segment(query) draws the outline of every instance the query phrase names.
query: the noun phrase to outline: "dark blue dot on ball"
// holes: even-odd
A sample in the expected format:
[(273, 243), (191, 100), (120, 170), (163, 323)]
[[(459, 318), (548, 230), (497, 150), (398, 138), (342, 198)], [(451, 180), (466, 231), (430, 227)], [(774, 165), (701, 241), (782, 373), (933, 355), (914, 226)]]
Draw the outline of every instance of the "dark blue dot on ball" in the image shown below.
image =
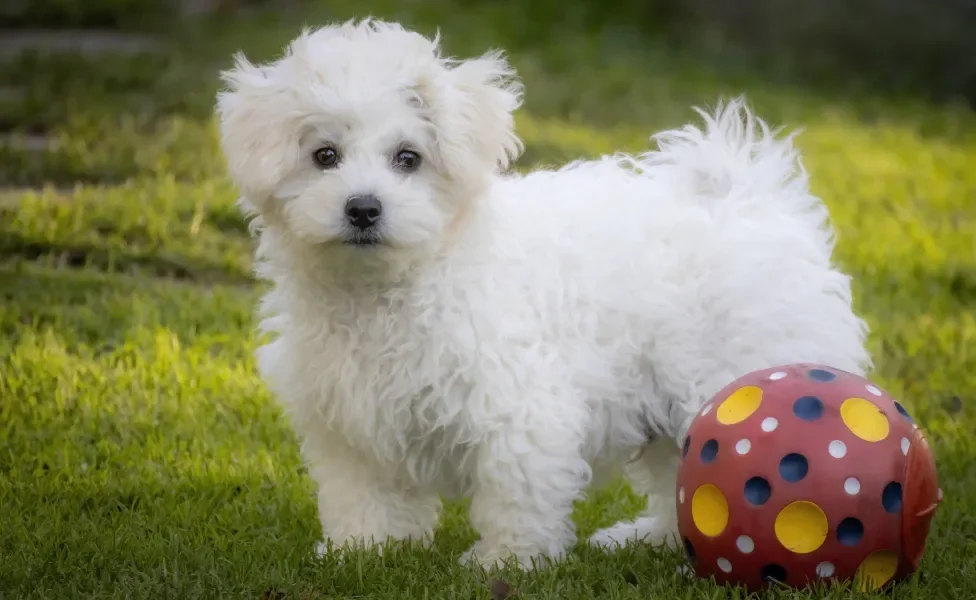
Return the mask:
[(711, 439), (704, 444), (701, 450), (700, 456), (702, 463), (708, 464), (714, 461), (717, 457), (719, 448), (717, 440)]
[(785, 568), (777, 564), (766, 564), (761, 569), (761, 579), (766, 582), (773, 582), (786, 583), (787, 573)]
[(864, 527), (860, 520), (850, 517), (841, 521), (837, 528), (836, 533), (837, 539), (840, 544), (850, 547), (856, 546), (861, 540), (864, 534)]
[(895, 406), (897, 410), (908, 422), (913, 424), (915, 423), (913, 419), (906, 410), (898, 401), (894, 401)]
[(805, 477), (808, 471), (808, 461), (803, 455), (796, 453), (791, 453), (782, 458), (779, 465), (779, 471), (781, 476), (785, 481), (793, 483), (800, 481)]
[(761, 477), (753, 477), (746, 481), (744, 489), (744, 496), (749, 503), (756, 506), (761, 506), (767, 502), (771, 494), (771, 487), (767, 480)]
[(696, 559), (696, 553), (694, 548), (690, 540), (686, 537), (683, 539), (684, 549), (687, 557), (690, 562), (694, 563)]
[(902, 504), (902, 487), (900, 483), (896, 482), (890, 482), (884, 489), (882, 495), (882, 504), (886, 512), (891, 513), (896, 513), (900, 511)]
[(828, 382), (833, 380), (837, 377), (829, 371), (822, 369), (811, 369), (808, 374), (810, 378), (816, 381), (821, 382)]
[(799, 418), (806, 421), (814, 421), (818, 419), (822, 416), (824, 409), (823, 402), (818, 398), (814, 396), (805, 396), (798, 399), (794, 402), (793, 409), (794, 414)]
[(690, 448), (691, 439), (690, 436), (686, 436), (683, 446), (682, 451), (682, 458), (686, 457)]

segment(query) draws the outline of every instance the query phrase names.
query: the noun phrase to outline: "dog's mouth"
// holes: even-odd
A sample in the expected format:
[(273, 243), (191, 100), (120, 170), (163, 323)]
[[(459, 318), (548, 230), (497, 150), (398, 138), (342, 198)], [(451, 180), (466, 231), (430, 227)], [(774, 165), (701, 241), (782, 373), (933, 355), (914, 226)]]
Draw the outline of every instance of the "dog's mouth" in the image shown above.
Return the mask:
[(360, 231), (348, 234), (344, 240), (344, 245), (362, 248), (373, 248), (384, 244), (382, 238), (376, 231)]

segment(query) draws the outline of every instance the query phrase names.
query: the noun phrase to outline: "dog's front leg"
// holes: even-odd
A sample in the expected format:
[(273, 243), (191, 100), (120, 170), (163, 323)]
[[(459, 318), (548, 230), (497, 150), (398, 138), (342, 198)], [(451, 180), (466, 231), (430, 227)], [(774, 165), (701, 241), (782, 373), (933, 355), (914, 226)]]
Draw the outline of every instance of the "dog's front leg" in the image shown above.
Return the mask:
[[(309, 467), (309, 472), (318, 487), (318, 511), (325, 539), (338, 546), (369, 547), (387, 542), (412, 539), (430, 543), (438, 519), (441, 503), (439, 496), (430, 490), (409, 486), (395, 480), (389, 473), (337, 439), (320, 436), (306, 441), (302, 450)], [(318, 550), (324, 550), (324, 542)]]
[(560, 559), (575, 542), (576, 534), (571, 517), (574, 501), (582, 496), (590, 479), (590, 468), (582, 455), (585, 415), (582, 404), (556, 394), (550, 388), (533, 397), (529, 394), (506, 403), (489, 403), (499, 411), (491, 417), (477, 452), (475, 483), (470, 511), (471, 524), (480, 532), (481, 538), (462, 558), (462, 562), (476, 562), (487, 568), (514, 557), (522, 567), (542, 566), (538, 559)]

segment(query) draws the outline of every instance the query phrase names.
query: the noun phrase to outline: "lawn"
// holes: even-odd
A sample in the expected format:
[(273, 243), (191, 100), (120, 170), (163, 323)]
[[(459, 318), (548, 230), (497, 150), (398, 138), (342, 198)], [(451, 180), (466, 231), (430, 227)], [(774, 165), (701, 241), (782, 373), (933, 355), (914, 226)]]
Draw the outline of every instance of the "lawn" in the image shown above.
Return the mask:
[[(839, 236), (837, 260), (854, 275), (857, 309), (870, 321), (877, 382), (903, 401), (930, 436), (946, 497), (934, 525), (921, 577), (894, 588), (893, 598), (976, 599), (976, 116), (959, 108), (929, 106), (917, 100), (777, 83), (719, 57), (684, 56), (624, 30), (590, 31), (583, 25), (532, 29), (513, 2), (468, 2), (464, 15), (447, 0), (422, 3), (366, 0), (357, 3), (325, 2), (285, 17), (251, 14), (187, 25), (161, 34), (162, 46), (146, 56), (26, 57), (0, 65), (0, 76), (23, 93), (2, 100), (3, 125), (22, 139), (42, 131), (57, 143), (38, 153), (9, 138), (0, 145), (0, 408), (0, 598), (375, 598), (702, 599), (743, 597), (678, 574), (681, 557), (639, 548), (608, 555), (580, 547), (569, 560), (539, 574), (504, 572), (491, 579), (456, 562), (474, 538), (461, 506), (450, 507), (432, 548), (406, 547), (379, 554), (312, 557), (320, 533), (312, 492), (294, 437), (253, 369), (254, 305), (260, 291), (249, 274), (251, 241), (234, 205), (235, 191), (225, 177), (211, 115), (217, 72), (240, 47), (256, 60), (274, 56), (301, 25), (367, 14), (398, 18), (431, 34), (438, 25), (450, 54), (466, 55), (497, 46), (508, 49), (527, 86), (527, 101), (516, 122), (528, 148), (518, 168), (646, 146), (649, 134), (696, 118), (690, 107), (744, 92), (755, 109), (774, 124), (804, 130), (798, 141), (817, 192), (830, 205)], [(577, 509), (582, 535), (637, 511), (637, 500), (623, 486), (601, 493)], [(810, 593), (776, 591), (773, 598), (862, 597), (838, 586)]]

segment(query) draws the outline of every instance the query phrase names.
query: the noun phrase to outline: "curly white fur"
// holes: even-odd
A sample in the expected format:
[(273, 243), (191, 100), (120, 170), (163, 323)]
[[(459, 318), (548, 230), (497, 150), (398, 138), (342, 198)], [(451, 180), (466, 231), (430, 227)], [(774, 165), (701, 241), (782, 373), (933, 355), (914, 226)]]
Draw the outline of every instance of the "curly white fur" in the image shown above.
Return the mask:
[[(500, 52), (465, 61), (442, 58), (434, 40), (389, 23), (366, 20), (304, 32), (278, 61), (257, 67), (239, 55), (218, 100), (222, 145), (258, 235), (257, 274), (274, 284), (262, 303), (263, 330), (275, 335), (257, 354), (260, 373), (288, 410), (317, 489), (324, 536), (340, 544), (429, 537), (437, 522), (441, 497), (472, 497), (470, 518), (482, 537), (465, 557), (487, 565), (506, 558), (558, 557), (575, 543), (571, 506), (595, 479), (606, 480), (622, 467), (635, 489), (651, 499), (643, 518), (596, 533), (593, 543), (620, 543), (638, 537), (661, 542), (675, 530), (674, 481), (678, 443), (692, 416), (720, 387), (751, 370), (800, 361), (821, 362), (861, 374), (870, 366), (863, 323), (852, 310), (849, 278), (832, 265), (832, 236), (827, 211), (811, 191), (789, 136), (780, 138), (736, 100), (702, 115), (705, 123), (657, 135), (658, 149), (638, 156), (619, 155), (521, 175), (501, 174), (522, 147), (512, 128), (522, 89)], [(377, 245), (353, 245), (343, 204), (355, 194), (372, 194), (383, 202)], [(424, 162), (411, 174), (393, 168), (392, 159), (402, 147), (418, 152)], [(342, 156), (335, 168), (323, 169), (311, 157), (325, 143)]]

